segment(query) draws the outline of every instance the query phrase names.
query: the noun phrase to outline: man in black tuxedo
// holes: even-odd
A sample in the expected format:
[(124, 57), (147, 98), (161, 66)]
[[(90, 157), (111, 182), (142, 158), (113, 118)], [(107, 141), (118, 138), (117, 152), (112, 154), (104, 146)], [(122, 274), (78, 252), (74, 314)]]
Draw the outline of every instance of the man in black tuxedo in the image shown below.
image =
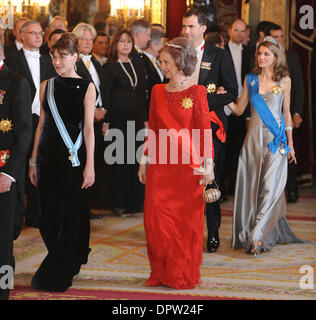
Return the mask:
[[(247, 36), (246, 32), (247, 26), (245, 22), (240, 19), (235, 19), (228, 30), (230, 38), (229, 42), (225, 46), (225, 48), (229, 53), (233, 63), (238, 85), (238, 97), (242, 94), (244, 79), (246, 74), (250, 72), (253, 61), (253, 55), (250, 49), (243, 44), (243, 40)], [(238, 158), (246, 133), (245, 112), (242, 116), (238, 117), (231, 113), (230, 109), (225, 108), (227, 116), (229, 114), (228, 121), (227, 146), (226, 148), (225, 175), (228, 179), (228, 193), (234, 194), (235, 183), (238, 163)]]
[(148, 57), (145, 55), (143, 50), (147, 47), (148, 43), (151, 39), (151, 26), (149, 22), (145, 20), (141, 19), (133, 20), (129, 27), (129, 29), (133, 37), (134, 42), (134, 46), (133, 50), (131, 54), (133, 60), (141, 66), (142, 66), (142, 79), (139, 80), (144, 84), (146, 95), (146, 105), (147, 105), (145, 118), (148, 120), (148, 113), (150, 101), (150, 93), (151, 89), (150, 88), (149, 71), (147, 70), (148, 62)]
[(151, 91), (155, 84), (163, 83), (165, 79), (164, 80), (164, 75), (162, 71), (159, 66), (159, 62), (157, 60), (158, 54), (163, 45), (163, 40), (165, 35), (162, 31), (158, 29), (152, 28), (151, 33), (151, 39), (148, 43), (146, 49), (143, 50), (143, 54), (142, 56), (146, 71), (147, 75), (147, 79), (148, 99), (147, 98), (148, 106), (148, 115), (149, 113), (149, 107)]
[[(207, 18), (204, 13), (197, 9), (191, 9), (183, 16), (182, 33), (183, 36), (192, 41), (197, 51), (198, 61), (196, 70), (192, 76), (192, 82), (206, 86), (208, 93), (208, 103), (210, 111), (214, 111), (218, 119), (213, 118), (211, 125), (213, 133), (213, 140), (215, 155), (215, 180), (220, 183), (223, 175), (225, 137), (223, 135), (223, 127), (227, 133), (227, 117), (224, 110), (224, 106), (237, 99), (238, 91), (236, 76), (231, 58), (228, 52), (222, 49), (205, 42), (203, 36), (207, 28)], [(221, 223), (221, 212), (219, 203), (218, 202), (206, 204), (206, 213), (208, 232), (207, 248), (209, 252), (215, 252), (220, 244), (218, 231)], [(226, 93), (217, 95), (216, 91), (219, 86), (225, 87)]]
[(24, 196), (25, 162), (26, 155), (31, 141), (32, 128), (31, 107), (30, 87), (27, 80), (9, 69), (3, 64), (3, 51), (0, 38), (0, 271), (0, 300), (7, 300), (9, 297), (9, 289), (6, 285), (10, 283), (9, 274), (13, 274), (15, 264), (13, 254), (13, 242), (18, 236), (22, 227), (24, 216)]
[[(33, 133), (31, 146), (27, 155), (27, 159), (31, 156), (33, 141), (39, 118), (40, 108), (39, 90), (41, 82), (55, 75), (55, 70), (48, 56), (40, 56), (39, 49), (43, 40), (43, 33), (41, 25), (37, 21), (31, 20), (24, 23), (20, 31), (21, 37), (24, 47), (15, 54), (8, 56), (5, 60), (5, 64), (12, 70), (26, 78), (29, 83), (31, 92), (32, 108)], [(27, 175), (26, 176), (26, 188), (27, 204), (25, 217), (26, 217), (25, 222), (27, 226), (34, 227), (38, 227), (39, 220), (38, 195), (38, 190), (31, 184)]]
[[(78, 38), (79, 59), (76, 64), (77, 74), (83, 78), (93, 81), (97, 91), (94, 128), (95, 132), (95, 160), (96, 180), (91, 192), (91, 203), (94, 208), (102, 207), (106, 180), (105, 178), (104, 147), (104, 140), (102, 132), (103, 121), (105, 120), (106, 111), (103, 105), (103, 101), (105, 101), (105, 80), (102, 66), (91, 54), (93, 47), (94, 40), (97, 35), (97, 33), (93, 26), (85, 23), (79, 23), (72, 31)], [(90, 214), (90, 218), (102, 218), (102, 216), (98, 215)]]
[[(297, 54), (292, 51), (286, 50), (286, 57), (291, 79), (291, 88), (290, 111), (292, 116), (292, 120), (294, 129), (293, 134), (293, 138), (295, 138), (296, 129), (298, 129), (303, 121), (304, 109), (304, 99), (305, 95), (304, 90), (304, 85), (301, 67), (299, 59)], [(291, 203), (295, 203), (298, 199), (298, 190), (296, 169), (296, 165), (293, 162), (288, 164), (288, 176), (286, 190), (287, 188), (287, 202)], [(273, 24), (270, 28), (267, 35), (271, 35), (274, 38), (284, 46), (284, 36), (282, 28), (278, 24)]]
[(11, 55), (17, 53), (21, 48), (22, 50), (23, 45), (20, 33), (20, 30), (24, 23), (28, 21), (30, 19), (24, 18), (23, 17), (15, 21), (13, 30), (13, 34), (15, 38), (15, 42), (13, 44), (6, 46), (5, 45), (4, 52), (5, 58), (6, 58)]

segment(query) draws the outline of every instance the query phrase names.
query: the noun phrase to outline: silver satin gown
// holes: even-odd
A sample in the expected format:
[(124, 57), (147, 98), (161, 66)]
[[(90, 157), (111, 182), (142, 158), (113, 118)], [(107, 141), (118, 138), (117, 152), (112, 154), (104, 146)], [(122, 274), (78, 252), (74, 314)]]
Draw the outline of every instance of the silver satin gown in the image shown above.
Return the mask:
[[(287, 173), (288, 159), (280, 154), (278, 149), (274, 155), (269, 149), (267, 145), (273, 140), (273, 136), (263, 123), (261, 119), (253, 106), (251, 104), (251, 117), (248, 130), (239, 158), (234, 199), (233, 231), (232, 244), (232, 249), (244, 248), (249, 249), (252, 243), (256, 241), (262, 241), (262, 246), (264, 251), (268, 251), (277, 243), (281, 244), (299, 242), (306, 242), (297, 238), (290, 228), (286, 219), (286, 204), (284, 192), (287, 179)], [(283, 92), (276, 94), (271, 91), (262, 96), (276, 119), (280, 126), (284, 96)]]

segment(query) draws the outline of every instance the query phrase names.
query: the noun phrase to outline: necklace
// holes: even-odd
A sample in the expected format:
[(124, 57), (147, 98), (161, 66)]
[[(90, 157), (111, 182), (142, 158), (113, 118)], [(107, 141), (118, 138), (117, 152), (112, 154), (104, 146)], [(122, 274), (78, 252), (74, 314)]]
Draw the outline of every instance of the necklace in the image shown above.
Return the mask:
[(186, 78), (182, 81), (176, 84), (174, 84), (170, 82), (169, 82), (172, 87), (174, 88), (178, 88), (182, 86), (183, 86), (183, 85), (188, 79), (188, 77), (184, 77)]
[(121, 61), (119, 61), (120, 64), (123, 70), (127, 76), (129, 78), (130, 82), (132, 88), (135, 89), (137, 85), (137, 75), (133, 66), (133, 65), (129, 59), (128, 60), (128, 61), (130, 65), (133, 72), (134, 77), (135, 79), (135, 83), (133, 80), (131, 76), (126, 69)]

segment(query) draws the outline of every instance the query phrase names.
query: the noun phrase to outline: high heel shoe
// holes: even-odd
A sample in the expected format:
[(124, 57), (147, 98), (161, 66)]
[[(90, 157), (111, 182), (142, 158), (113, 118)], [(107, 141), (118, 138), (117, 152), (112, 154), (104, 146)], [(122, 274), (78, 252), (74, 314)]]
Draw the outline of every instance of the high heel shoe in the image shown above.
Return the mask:
[(257, 244), (253, 243), (247, 252), (248, 253), (253, 255), (256, 256), (260, 255), (263, 251), (263, 249), (261, 245), (262, 244)]

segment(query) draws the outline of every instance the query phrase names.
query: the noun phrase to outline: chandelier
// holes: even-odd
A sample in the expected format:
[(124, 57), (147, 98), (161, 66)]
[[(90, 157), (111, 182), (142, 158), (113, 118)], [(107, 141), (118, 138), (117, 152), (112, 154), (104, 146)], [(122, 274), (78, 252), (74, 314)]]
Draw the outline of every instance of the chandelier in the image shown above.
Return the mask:
[(0, 8), (13, 8), (13, 12), (16, 13), (23, 13), (26, 9), (31, 7), (35, 10), (40, 11), (46, 11), (50, 2), (50, 0), (0, 0)]
[(144, 17), (146, 9), (150, 8), (151, 2), (150, 0), (112, 0), (110, 1), (111, 9), (111, 16), (121, 16), (130, 18), (133, 17), (137, 18)]

